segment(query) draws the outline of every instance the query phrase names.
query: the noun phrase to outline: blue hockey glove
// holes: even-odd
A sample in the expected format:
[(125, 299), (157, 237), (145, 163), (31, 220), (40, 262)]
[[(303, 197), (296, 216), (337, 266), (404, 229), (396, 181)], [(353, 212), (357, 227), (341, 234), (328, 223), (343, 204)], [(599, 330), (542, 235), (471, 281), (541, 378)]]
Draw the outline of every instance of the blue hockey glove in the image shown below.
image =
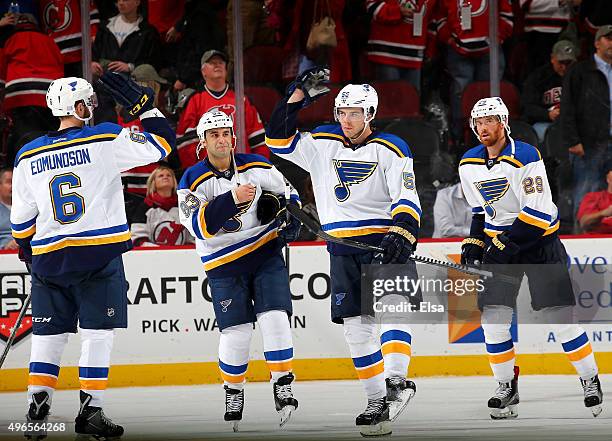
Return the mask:
[[(279, 227), (278, 235), (285, 243), (289, 243), (297, 240), (300, 234), (301, 227), (301, 223), (298, 219), (293, 216), (288, 216), (286, 208), (283, 207), (276, 217)], [(295, 202), (291, 201), (288, 203), (299, 205)]]
[(416, 248), (416, 244), (417, 240), (415, 236), (406, 229), (399, 225), (395, 225), (390, 228), (381, 241), (380, 246), (385, 250), (384, 253), (379, 253), (374, 256), (374, 263), (390, 264), (405, 264)]
[(461, 252), (461, 264), (465, 264), (474, 266), (478, 266), (482, 263), (483, 259), (484, 250), (485, 244), (482, 240), (472, 237), (467, 237), (462, 241)]
[(520, 250), (520, 246), (511, 241), (508, 236), (503, 233), (494, 237), (491, 244), (487, 248), (484, 254), (483, 260), (483, 264), (506, 264), (510, 262), (514, 256), (518, 254)]
[(153, 108), (154, 98), (154, 92), (152, 88), (140, 86), (130, 78), (122, 74), (114, 72), (106, 71), (98, 81), (110, 93), (117, 103), (124, 107), (131, 116), (136, 117)]
[(318, 66), (303, 72), (296, 77), (295, 81), (290, 84), (287, 89), (287, 94), (288, 96), (292, 94), (297, 87), (304, 92), (305, 98), (302, 105), (302, 108), (307, 106), (322, 96), (330, 92), (330, 88), (326, 86), (330, 80), (330, 71), (328, 67)]

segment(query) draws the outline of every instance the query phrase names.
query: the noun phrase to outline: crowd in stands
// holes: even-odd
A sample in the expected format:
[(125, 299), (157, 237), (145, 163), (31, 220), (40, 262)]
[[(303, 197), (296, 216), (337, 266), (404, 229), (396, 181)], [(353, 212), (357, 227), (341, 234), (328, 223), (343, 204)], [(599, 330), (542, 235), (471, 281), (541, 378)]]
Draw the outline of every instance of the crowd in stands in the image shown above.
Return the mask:
[[(536, 145), (544, 158), (564, 233), (612, 234), (612, 9), (608, 0), (241, 0), (241, 7), (245, 96), (245, 130), (237, 139), (248, 151), (269, 157), (307, 199), (308, 209), (317, 216), (308, 174), (271, 155), (264, 141), (264, 127), (276, 101), (299, 72), (321, 63), (331, 66), (331, 93), (300, 113), (301, 130), (333, 120), (333, 96), (344, 83), (369, 82), (378, 90), (380, 103), (375, 127), (404, 137), (413, 151), (417, 186), (423, 207), (421, 237), (465, 236), (469, 230), (469, 209), (458, 184), (457, 163), (466, 149), (478, 143), (467, 124), (470, 109), (477, 100), (489, 94), (490, 63), (489, 6), (497, 1), (500, 82), (500, 93), (510, 111), (512, 137)], [(123, 73), (156, 90), (156, 105), (175, 123), (178, 149), (165, 163), (141, 167), (124, 173), (127, 209), (136, 243), (151, 245), (187, 244), (194, 240), (172, 220), (172, 203), (176, 198), (176, 182), (183, 170), (197, 162), (195, 129), (201, 114), (216, 107), (234, 117), (236, 109), (232, 81), (234, 0), (91, 0), (89, 16), (91, 41), (82, 42), (80, 1), (73, 0), (0, 0), (0, 81), (3, 86), (0, 125), (0, 248), (13, 246), (3, 235), (10, 205), (10, 167), (20, 146), (58, 125), (45, 104), (45, 93), (51, 81), (62, 76), (82, 76), (82, 44), (91, 45), (93, 80), (107, 70)], [(142, 130), (138, 119), (133, 120), (97, 85), (98, 102), (94, 122), (112, 121), (136, 131)]]

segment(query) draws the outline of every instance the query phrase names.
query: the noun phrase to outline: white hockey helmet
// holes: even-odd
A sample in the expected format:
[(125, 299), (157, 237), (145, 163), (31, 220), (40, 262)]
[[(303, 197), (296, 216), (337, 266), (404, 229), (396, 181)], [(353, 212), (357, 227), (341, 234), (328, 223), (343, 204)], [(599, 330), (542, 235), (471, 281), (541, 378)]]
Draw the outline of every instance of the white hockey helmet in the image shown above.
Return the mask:
[[(67, 77), (52, 81), (46, 93), (46, 101), (48, 108), (50, 108), (54, 116), (73, 116), (82, 121), (88, 121), (93, 115), (93, 111), (97, 104), (97, 97), (91, 84), (84, 79), (75, 77)], [(80, 118), (75, 112), (75, 104), (82, 100), (84, 104), (88, 109), (90, 114), (89, 118)]]
[(376, 90), (368, 84), (348, 84), (340, 90), (334, 101), (334, 116), (336, 121), (338, 121), (338, 109), (354, 107), (362, 108), (364, 113), (364, 121), (366, 124), (374, 119), (378, 105), (378, 98)]
[(489, 97), (481, 99), (476, 103), (471, 111), (470, 126), (475, 135), (478, 137), (475, 122), (477, 118), (492, 116), (498, 116), (508, 135), (510, 134), (509, 117), (509, 113), (508, 109), (503, 101), (500, 97)]
[(202, 142), (205, 141), (205, 134), (207, 130), (218, 128), (230, 128), (234, 139), (233, 146), (235, 143), (235, 137), (233, 129), (233, 121), (231, 117), (225, 113), (217, 109), (213, 109), (203, 114), (198, 123), (196, 130), (200, 141), (196, 149), (196, 154), (199, 159), (199, 154), (203, 146)]

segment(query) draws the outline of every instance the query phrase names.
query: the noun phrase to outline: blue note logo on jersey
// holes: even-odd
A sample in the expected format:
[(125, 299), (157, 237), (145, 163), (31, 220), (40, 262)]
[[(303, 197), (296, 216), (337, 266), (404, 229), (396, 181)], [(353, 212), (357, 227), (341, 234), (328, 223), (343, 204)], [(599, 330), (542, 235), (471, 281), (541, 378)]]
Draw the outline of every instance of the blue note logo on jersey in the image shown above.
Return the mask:
[(504, 177), (490, 180), (475, 182), (474, 184), (482, 197), (484, 202), (484, 209), (491, 219), (496, 216), (496, 212), (492, 204), (503, 197), (509, 189), (509, 181)]
[(232, 302), (232, 299), (225, 299), (227, 300), (222, 300), (221, 299), (220, 304), (222, 308), (222, 312), (227, 312), (227, 308), (229, 307)]
[(236, 232), (240, 230), (242, 226), (242, 222), (240, 216), (247, 212), (254, 200), (252, 200), (237, 204), (238, 213), (228, 220), (223, 224), (222, 228), (225, 232), (230, 233)]
[(336, 300), (336, 306), (341, 306), (342, 302), (346, 296), (348, 294), (346, 293), (337, 293), (335, 294)]
[(340, 183), (334, 187), (334, 192), (337, 199), (340, 202), (347, 200), (350, 195), (350, 186), (361, 183), (371, 176), (378, 164), (371, 162), (340, 160), (333, 159), (333, 164)]

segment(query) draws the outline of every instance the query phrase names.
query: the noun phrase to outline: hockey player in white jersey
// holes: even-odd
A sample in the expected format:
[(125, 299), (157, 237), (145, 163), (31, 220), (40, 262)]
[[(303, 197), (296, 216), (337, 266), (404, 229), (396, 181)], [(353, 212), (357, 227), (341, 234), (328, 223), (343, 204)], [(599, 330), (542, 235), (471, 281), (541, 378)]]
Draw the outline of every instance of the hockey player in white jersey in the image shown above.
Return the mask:
[(293, 219), (287, 221), (285, 203), (300, 203), (296, 192), (286, 195), (284, 176), (264, 157), (256, 154), (232, 154), (237, 139), (242, 139), (234, 131), (232, 118), (217, 109), (204, 114), (198, 123), (197, 131), (200, 141), (196, 152), (206, 149), (207, 157), (186, 171), (179, 184), (178, 195), (181, 222), (196, 238), (196, 249), (208, 278), (216, 319), (221, 332), (219, 344), (219, 365), (226, 395), (226, 411), (224, 418), (237, 431), (243, 414), (245, 377), (249, 360), (249, 352), (254, 322), (258, 323), (263, 338), (264, 354), (271, 376), (275, 406), (280, 416), (280, 424), (282, 428), (299, 405), (292, 392), (294, 377), (292, 371), (293, 345), (288, 317), (293, 313), (288, 274), (280, 250), (286, 243), (296, 240), (301, 225)]
[[(558, 210), (553, 202), (545, 168), (540, 153), (534, 146), (511, 139), (508, 122), (509, 112), (500, 97), (492, 97), (479, 100), (471, 111), (470, 126), (482, 143), (466, 152), (459, 164), (459, 173), (464, 194), (473, 211), (470, 236), (463, 241), (461, 261), (465, 264), (493, 264), (495, 270), (509, 273), (522, 279), (524, 274), (528, 277), (532, 307), (546, 316), (553, 313), (570, 318), (575, 299), (567, 266), (567, 253), (557, 234), (559, 226)], [(518, 413), (518, 371), (515, 367), (515, 352), (510, 330), (513, 313), (520, 284), (511, 286), (493, 281), (488, 283), (478, 299), (487, 350), (494, 377), (499, 384), (495, 394), (488, 402), (492, 419), (515, 418)], [(584, 403), (596, 417), (601, 411), (602, 394), (597, 367), (589, 339), (582, 328), (569, 320), (563, 324), (551, 325), (565, 352), (578, 373), (584, 392)]]
[(412, 334), (409, 325), (398, 323), (383, 323), (379, 332), (371, 314), (365, 313), (369, 305), (361, 305), (361, 266), (375, 262), (405, 264), (402, 269), (416, 278), (416, 265), (408, 259), (416, 245), (421, 212), (419, 200), (416, 190), (412, 156), (407, 144), (399, 137), (376, 130), (372, 124), (379, 104), (375, 89), (367, 84), (350, 84), (344, 87), (335, 99), (334, 113), (337, 124), (319, 126), (309, 133), (297, 131), (297, 116), (300, 109), (330, 90), (324, 85), (330, 77), (326, 68), (314, 68), (300, 75), (296, 81), (295, 90), (277, 104), (266, 130), (266, 141), (272, 152), (310, 172), (322, 230), (334, 236), (353, 239), (385, 248), (385, 253), (376, 260), (373, 253), (329, 242), (331, 285), (331, 315), (334, 322), (343, 325), (345, 336), (357, 374), (363, 384), (368, 401), (365, 411), (356, 418), (356, 424), (363, 436), (379, 436), (391, 433), (390, 422), (399, 414), (416, 391), (414, 383), (406, 379), (411, 355)]
[[(142, 88), (115, 74), (107, 74), (101, 79), (135, 116), (139, 116), (147, 132), (135, 134), (115, 124), (105, 123), (90, 127), (84, 124), (91, 118), (96, 102), (92, 86), (84, 79), (72, 77), (55, 80), (50, 85), (46, 95), (47, 105), (60, 120), (59, 130), (40, 137), (21, 148), (15, 160), (11, 217), (13, 234), (20, 247), (20, 255), (31, 267), (32, 283), (31, 298), (33, 330), (28, 387), (28, 423), (41, 423), (47, 420), (60, 369), (60, 359), (70, 333), (76, 333), (78, 324), (82, 343), (79, 363), (80, 405), (75, 427), (78, 434), (104, 438), (121, 436), (124, 428), (111, 422), (102, 411), (115, 328), (127, 328), (127, 288), (121, 254), (131, 249), (132, 243), (125, 213), (120, 173), (131, 168), (164, 159), (175, 145), (175, 135), (160, 111), (152, 107), (153, 95), (150, 89)], [(44, 437), (44, 432), (26, 433), (31, 438)]]

